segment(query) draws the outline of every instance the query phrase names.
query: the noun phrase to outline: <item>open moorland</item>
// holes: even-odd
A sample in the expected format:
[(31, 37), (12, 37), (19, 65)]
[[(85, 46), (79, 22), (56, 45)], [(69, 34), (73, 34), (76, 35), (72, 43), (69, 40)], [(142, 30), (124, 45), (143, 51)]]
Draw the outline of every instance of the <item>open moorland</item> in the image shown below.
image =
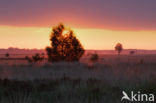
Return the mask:
[(53, 63), (48, 63), (46, 57), (42, 62), (30, 63), (23, 59), (18, 59), (16, 60), (11, 58), (4, 59), (4, 58), (0, 60), (0, 99), (1, 103), (121, 103), (122, 91), (126, 91), (128, 94), (132, 91), (136, 92), (140, 91), (142, 93), (156, 93), (156, 55), (152, 54), (153, 55), (149, 55), (144, 55), (99, 55), (98, 60), (94, 62), (90, 60), (90, 56), (83, 56), (79, 62), (75, 62), (69, 63), (65, 62)]

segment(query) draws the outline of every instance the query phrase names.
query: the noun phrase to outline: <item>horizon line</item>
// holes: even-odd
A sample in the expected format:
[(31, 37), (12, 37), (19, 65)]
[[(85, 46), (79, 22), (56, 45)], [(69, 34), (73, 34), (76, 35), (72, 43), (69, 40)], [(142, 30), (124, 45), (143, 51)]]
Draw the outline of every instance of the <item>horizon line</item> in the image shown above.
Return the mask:
[[(21, 49), (30, 50), (46, 50), (43, 48), (23, 48), (13, 47), (9, 47), (7, 48), (0, 48), (1, 49), (9, 50), (10, 49), (16, 49), (23, 50)], [(113, 49), (86, 49), (84, 50), (91, 51), (103, 51), (106, 50), (104, 51), (115, 50)], [(122, 49), (125, 50), (143, 50), (154, 51), (152, 50), (156, 51), (156, 49), (139, 49), (133, 48), (135, 49), (129, 48), (127, 49)]]

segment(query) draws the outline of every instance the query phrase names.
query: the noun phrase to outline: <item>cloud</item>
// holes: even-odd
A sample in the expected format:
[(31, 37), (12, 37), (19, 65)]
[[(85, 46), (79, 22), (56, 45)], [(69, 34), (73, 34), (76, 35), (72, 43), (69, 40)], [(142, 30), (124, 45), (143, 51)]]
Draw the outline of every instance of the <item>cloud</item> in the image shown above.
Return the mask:
[(116, 30), (156, 30), (156, 12), (155, 14), (156, 8), (156, 0), (1, 0), (0, 3), (0, 25), (21, 26), (38, 26), (49, 27), (49, 26), (57, 24), (59, 22), (63, 22), (69, 25), (77, 27), (94, 28), (100, 28)]

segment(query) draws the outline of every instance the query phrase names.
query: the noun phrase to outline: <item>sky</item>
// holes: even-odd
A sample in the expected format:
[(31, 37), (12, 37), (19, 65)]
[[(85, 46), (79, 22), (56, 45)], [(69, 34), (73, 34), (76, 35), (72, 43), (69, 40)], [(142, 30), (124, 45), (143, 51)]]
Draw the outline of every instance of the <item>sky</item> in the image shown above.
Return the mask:
[(156, 0), (1, 0), (0, 3), (0, 48), (16, 47), (21, 48), (44, 48), (50, 44), (49, 40), (49, 36), (53, 26), (54, 26), (61, 22), (63, 23), (72, 29), (77, 37), (81, 42), (84, 45), (85, 49), (114, 49), (115, 44), (119, 42), (122, 43), (125, 49), (156, 49), (156, 12), (155, 14), (156, 8)]

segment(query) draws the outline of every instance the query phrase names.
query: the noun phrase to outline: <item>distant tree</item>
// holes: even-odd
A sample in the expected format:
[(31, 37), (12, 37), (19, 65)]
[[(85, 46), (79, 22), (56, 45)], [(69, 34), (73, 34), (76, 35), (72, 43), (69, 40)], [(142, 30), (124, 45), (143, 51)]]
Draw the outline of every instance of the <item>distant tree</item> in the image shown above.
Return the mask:
[(130, 51), (129, 54), (132, 55), (136, 52), (134, 51)]
[(72, 30), (68, 30), (69, 31), (64, 34), (64, 31), (67, 31), (67, 29), (66, 30), (63, 24), (59, 24), (59, 25), (53, 28), (50, 38), (51, 43), (51, 47), (47, 47), (46, 49), (48, 57), (48, 60), (51, 62), (68, 61), (67, 62), (79, 61), (79, 60), (84, 53), (84, 49), (79, 40), (77, 39)]
[(94, 53), (96, 54), (91, 54), (90, 60), (93, 62), (97, 62), (99, 58), (98, 54)]
[(5, 54), (6, 58), (9, 58), (10, 54), (8, 53)]
[(123, 47), (121, 43), (117, 43), (115, 47), (115, 49), (118, 53), (119, 56), (120, 54), (123, 49)]

